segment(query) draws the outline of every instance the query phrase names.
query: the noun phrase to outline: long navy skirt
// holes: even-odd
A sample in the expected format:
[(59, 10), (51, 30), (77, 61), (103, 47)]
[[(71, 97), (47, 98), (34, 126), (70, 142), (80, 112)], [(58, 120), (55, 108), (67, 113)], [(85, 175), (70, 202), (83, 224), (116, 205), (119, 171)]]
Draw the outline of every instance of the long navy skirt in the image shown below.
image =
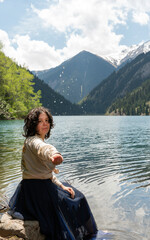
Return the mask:
[[(16, 213), (20, 216), (22, 216), (24, 220), (35, 220), (39, 221), (41, 233), (45, 235), (47, 240), (70, 240), (93, 239), (94, 234), (97, 234), (97, 227), (93, 216), (86, 199), (84, 195), (78, 190), (71, 186), (74, 189), (75, 193), (75, 198), (73, 199), (71, 198), (69, 193), (56, 185), (49, 179), (44, 180), (36, 179), (26, 179), (21, 181), (16, 190), (9, 203), (10, 209), (10, 213)], [(63, 183), (65, 186), (70, 186), (68, 183)]]

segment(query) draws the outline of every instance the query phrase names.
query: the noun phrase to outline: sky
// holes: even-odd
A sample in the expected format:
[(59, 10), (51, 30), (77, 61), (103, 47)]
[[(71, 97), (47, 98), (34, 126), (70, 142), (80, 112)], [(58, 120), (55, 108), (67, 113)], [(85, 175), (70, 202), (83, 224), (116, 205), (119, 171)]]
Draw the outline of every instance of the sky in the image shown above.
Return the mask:
[(88, 51), (101, 57), (114, 56), (123, 50), (128, 48), (133, 45), (141, 44), (150, 40), (150, 0), (0, 0), (0, 40), (3, 45), (3, 50), (5, 54), (14, 60), (20, 65), (25, 67), (30, 70), (43, 70), (55, 67), (84, 50)]

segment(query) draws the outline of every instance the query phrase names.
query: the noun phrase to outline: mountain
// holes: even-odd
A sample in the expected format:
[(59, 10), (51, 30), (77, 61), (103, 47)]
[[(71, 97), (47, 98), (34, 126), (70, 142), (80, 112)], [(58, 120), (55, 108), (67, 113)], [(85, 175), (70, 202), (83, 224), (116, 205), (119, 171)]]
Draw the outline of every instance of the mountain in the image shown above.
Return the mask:
[(50, 87), (60, 94), (73, 103), (77, 103), (78, 102), (83, 98), (95, 87), (104, 79), (110, 75), (115, 69), (113, 65), (102, 58), (86, 51), (81, 52), (70, 59), (62, 63), (62, 64), (55, 68), (43, 71), (40, 71), (32, 72), (41, 79), (45, 81)]
[(125, 96), (125, 95), (141, 85), (144, 81), (150, 78), (150, 52), (149, 52), (145, 54), (144, 53), (135, 58), (132, 62), (128, 63), (122, 68), (115, 72), (115, 71), (107, 78), (101, 82), (98, 86), (89, 93), (89, 95), (80, 102), (80, 106), (84, 109), (84, 113), (87, 114), (105, 114), (107, 109), (117, 98), (121, 98)]
[(73, 104), (67, 100), (62, 96), (58, 93), (57, 93), (52, 89), (43, 81), (38, 78), (35, 75), (33, 80), (34, 84), (33, 87), (36, 92), (39, 90), (41, 91), (41, 97), (40, 101), (44, 107), (50, 109), (51, 113), (54, 115), (77, 115), (82, 114), (82, 111), (79, 105)]
[(145, 81), (144, 82), (142, 85), (131, 92), (126, 94), (125, 97), (117, 99), (108, 109), (107, 112), (108, 115), (146, 115), (150, 115), (150, 79), (149, 79)]
[(125, 49), (120, 53), (113, 57), (113, 56), (106, 57), (105, 59), (111, 63), (115, 66), (119, 68), (120, 68), (126, 64), (127, 62), (131, 62), (134, 59), (139, 55), (143, 53), (146, 53), (150, 51), (150, 41), (148, 41), (146, 42), (141, 44), (135, 45), (130, 46), (130, 47)]

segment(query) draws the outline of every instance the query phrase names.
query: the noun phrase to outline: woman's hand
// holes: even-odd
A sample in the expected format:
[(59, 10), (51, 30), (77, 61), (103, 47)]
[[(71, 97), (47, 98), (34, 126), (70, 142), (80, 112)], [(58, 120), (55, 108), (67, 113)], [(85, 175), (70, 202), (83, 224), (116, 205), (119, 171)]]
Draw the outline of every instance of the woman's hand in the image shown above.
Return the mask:
[(52, 156), (51, 159), (51, 160), (54, 165), (58, 165), (62, 163), (63, 162), (63, 158), (60, 154), (56, 154)]
[(63, 190), (67, 191), (71, 194), (71, 198), (74, 198), (75, 197), (75, 193), (73, 189), (71, 187), (67, 187), (62, 184), (61, 187)]

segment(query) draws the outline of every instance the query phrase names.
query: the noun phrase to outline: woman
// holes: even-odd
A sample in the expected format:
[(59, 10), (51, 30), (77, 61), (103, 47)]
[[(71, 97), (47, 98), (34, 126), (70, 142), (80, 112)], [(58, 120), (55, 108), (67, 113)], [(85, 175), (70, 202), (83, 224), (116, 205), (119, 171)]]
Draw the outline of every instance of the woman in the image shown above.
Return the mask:
[(53, 118), (50, 112), (46, 108), (40, 107), (31, 110), (25, 119), (24, 132), (24, 137), (26, 137), (23, 148), (21, 165), (22, 171), (22, 179), (10, 201), (9, 205), (10, 207), (10, 214), (14, 217), (26, 220), (37, 220), (39, 221), (41, 233), (45, 235), (47, 240), (57, 240), (62, 239), (73, 240), (90, 239), (97, 231), (97, 229), (95, 221), (88, 204), (83, 194), (73, 187), (66, 183), (61, 183), (53, 174), (53, 172), (58, 173), (58, 171), (55, 167), (63, 162), (63, 158), (53, 145), (51, 145), (44, 142), (45, 139), (49, 138), (51, 129), (54, 127)]

